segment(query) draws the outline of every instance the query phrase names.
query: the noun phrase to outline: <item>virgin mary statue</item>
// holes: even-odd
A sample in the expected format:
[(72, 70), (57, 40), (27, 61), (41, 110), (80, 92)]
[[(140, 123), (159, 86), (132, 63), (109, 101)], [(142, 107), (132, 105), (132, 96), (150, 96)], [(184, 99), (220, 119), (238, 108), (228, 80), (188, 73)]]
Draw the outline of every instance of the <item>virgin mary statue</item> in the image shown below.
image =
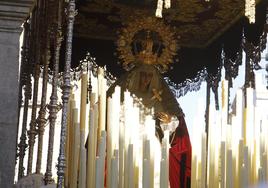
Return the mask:
[[(150, 108), (154, 108), (154, 114), (156, 123), (155, 134), (159, 139), (160, 143), (163, 136), (163, 129), (169, 128), (168, 129), (172, 130), (170, 137), (169, 164), (169, 182), (171, 188), (183, 188), (190, 187), (191, 165), (191, 145), (186, 124), (184, 118), (184, 114), (178, 102), (160, 72), (159, 64), (161, 66), (161, 50), (164, 54), (166, 46), (161, 45), (162, 47), (157, 53), (155, 45), (159, 43), (160, 40), (156, 41), (155, 39), (160, 37), (160, 34), (154, 31), (147, 30), (143, 30), (134, 35), (132, 39), (139, 42), (133, 42), (129, 45), (135, 45), (132, 49), (132, 53), (135, 60), (127, 65), (131, 68), (114, 83), (109, 89), (107, 93), (110, 97), (113, 92), (116, 85), (120, 86), (123, 91), (127, 90), (134, 95), (141, 99), (144, 106)], [(168, 127), (171, 121), (178, 123), (174, 128)]]

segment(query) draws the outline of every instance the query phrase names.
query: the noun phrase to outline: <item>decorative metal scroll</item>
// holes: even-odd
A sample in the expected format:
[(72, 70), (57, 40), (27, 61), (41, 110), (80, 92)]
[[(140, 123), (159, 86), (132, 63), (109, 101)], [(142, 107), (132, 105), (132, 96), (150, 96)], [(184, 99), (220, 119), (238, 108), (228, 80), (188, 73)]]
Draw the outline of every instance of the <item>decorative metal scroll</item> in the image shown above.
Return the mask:
[[(91, 71), (94, 77), (97, 77), (97, 71), (99, 66), (98, 66), (96, 62), (96, 58), (92, 57), (89, 52), (88, 52), (83, 60), (81, 60), (79, 65), (76, 67), (72, 69), (70, 69), (70, 78), (71, 82), (74, 81), (79, 81), (81, 78), (83, 70), (85, 69), (90, 72)], [(104, 76), (107, 80), (107, 85), (109, 86), (113, 84), (117, 78), (114, 76), (104, 67)], [(48, 83), (52, 84), (53, 80), (53, 71), (49, 69), (48, 70)], [(63, 74), (61, 71), (58, 76), (59, 81), (58, 82), (58, 87), (60, 88), (63, 84)], [(41, 78), (43, 78), (42, 75), (43, 70), (43, 66), (42, 65), (40, 69), (41, 73)], [(84, 67), (85, 65), (86, 67), (86, 68)]]
[[(80, 63), (79, 67), (81, 67), (83, 63), (86, 63), (88, 67), (88, 70), (91, 71), (92, 71), (93, 76), (97, 77), (98, 66), (96, 62), (96, 58), (92, 57), (89, 52), (86, 55), (85, 59), (81, 60)], [(104, 76), (107, 80), (107, 85), (109, 86), (113, 84), (115, 82), (116, 78), (116, 77), (111, 74), (106, 68), (105, 66), (104, 68)], [(80, 71), (80, 76), (81, 74), (81, 73)], [(79, 69), (81, 70), (81, 68)]]

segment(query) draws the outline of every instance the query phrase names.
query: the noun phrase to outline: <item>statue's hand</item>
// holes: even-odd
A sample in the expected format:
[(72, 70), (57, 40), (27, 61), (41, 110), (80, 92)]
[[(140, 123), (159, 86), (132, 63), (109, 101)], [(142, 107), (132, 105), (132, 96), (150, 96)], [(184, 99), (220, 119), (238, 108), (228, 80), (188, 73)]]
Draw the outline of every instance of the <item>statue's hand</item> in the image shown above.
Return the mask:
[(162, 122), (160, 123), (169, 124), (171, 121), (171, 116), (166, 113), (162, 112), (158, 112), (160, 113), (157, 113), (157, 118)]

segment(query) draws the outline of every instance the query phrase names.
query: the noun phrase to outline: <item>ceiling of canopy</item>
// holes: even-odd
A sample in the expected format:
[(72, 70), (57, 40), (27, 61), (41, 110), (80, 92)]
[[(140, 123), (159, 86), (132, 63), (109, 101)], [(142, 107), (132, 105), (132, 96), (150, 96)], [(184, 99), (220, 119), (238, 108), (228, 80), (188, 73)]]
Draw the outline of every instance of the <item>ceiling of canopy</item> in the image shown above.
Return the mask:
[[(244, 15), (244, 1), (238, 0), (213, 0), (209, 1), (201, 0), (183, 0), (179, 1), (171, 1), (172, 5), (170, 9), (163, 9), (163, 19), (171, 26), (175, 27), (176, 33), (180, 38), (179, 42), (181, 46), (190, 47), (206, 47), (220, 36)], [(111, 40), (116, 40), (117, 36), (117, 30), (122, 27), (122, 24), (128, 22), (131, 17), (143, 17), (154, 16), (157, 2), (156, 0), (116, 0), (112, 1), (108, 0), (97, 0), (95, 1), (81, 1), (78, 7), (79, 13), (77, 16), (75, 24), (75, 32), (76, 36), (88, 38), (93, 38)]]
[[(178, 42), (181, 47), (176, 58), (179, 62), (173, 64), (173, 68), (164, 75), (169, 77), (171, 81), (177, 84), (181, 84), (187, 80), (195, 80), (205, 68), (210, 75), (218, 72), (218, 68), (222, 65), (222, 52), (224, 52), (225, 57), (235, 62), (241, 56), (242, 40), (244, 35), (248, 42), (255, 46), (259, 46), (262, 40), (266, 16), (268, 1), (264, 0), (257, 0), (258, 4), (256, 10), (256, 24), (249, 24), (247, 18), (244, 17), (244, 1), (238, 0), (210, 0), (208, 3), (204, 0), (171, 0), (171, 8), (163, 10), (163, 19), (165, 23), (174, 28), (179, 38)], [(118, 37), (118, 32), (130, 18), (144, 16), (142, 17), (154, 16), (157, 0), (79, 0), (77, 3), (78, 14), (75, 21), (73, 46), (73, 67), (75, 67), (85, 56), (89, 51), (99, 65), (106, 65), (108, 70), (116, 76), (120, 76), (124, 71), (116, 54), (116, 47), (115, 43)]]

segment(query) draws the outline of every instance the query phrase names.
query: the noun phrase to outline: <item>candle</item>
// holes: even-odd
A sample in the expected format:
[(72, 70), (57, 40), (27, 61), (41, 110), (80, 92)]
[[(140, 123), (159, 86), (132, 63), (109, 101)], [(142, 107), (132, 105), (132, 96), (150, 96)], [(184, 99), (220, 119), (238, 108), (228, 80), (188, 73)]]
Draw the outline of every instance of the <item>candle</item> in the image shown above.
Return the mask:
[(96, 159), (96, 163), (95, 167), (96, 165), (95, 172), (96, 172), (95, 181), (96, 185), (95, 188), (103, 188), (103, 184), (102, 186), (101, 181), (102, 183), (101, 178), (102, 180), (101, 173), (101, 169), (102, 171), (101, 164), (101, 160), (99, 156), (97, 156)]
[(119, 169), (119, 154), (118, 150), (114, 150), (114, 155), (111, 162), (111, 173), (112, 171), (111, 177), (112, 175), (111, 180), (111, 188), (118, 188), (119, 184), (119, 179), (118, 175)]
[(246, 176), (245, 178), (246, 170), (247, 170), (244, 165), (245, 164), (242, 164), (241, 169), (240, 185), (240, 187), (249, 187), (247, 186), (246, 185)]
[[(128, 91), (124, 93), (124, 113), (123, 111), (124, 119), (124, 159), (124, 165), (119, 167), (120, 169), (120, 173), (124, 171), (124, 178), (122, 178), (123, 176), (119, 175), (120, 181), (120, 188), (122, 188), (125, 186), (123, 185), (128, 185), (128, 173), (125, 173), (126, 172), (128, 172), (128, 149), (130, 142), (131, 134), (131, 126), (136, 126), (138, 125), (133, 125), (133, 105), (133, 101), (131, 97), (129, 92)], [(121, 154), (121, 151), (120, 152)]]
[(167, 188), (168, 186), (168, 180), (166, 168), (167, 164), (167, 160), (166, 159), (162, 159), (161, 162), (160, 170), (161, 168), (160, 175), (160, 188)]
[[(69, 185), (71, 184), (72, 174), (73, 170), (72, 169), (73, 165), (72, 167), (73, 161), (73, 152), (74, 136), (74, 118), (77, 118), (77, 114), (73, 114), (73, 109), (75, 108), (76, 104), (75, 100), (71, 100), (70, 103), (71, 103), (70, 106), (71, 106), (70, 113), (71, 117), (70, 118), (70, 126), (68, 131), (69, 139), (69, 147), (68, 156), (69, 154), (68, 159), (69, 157), (68, 166), (68, 181)], [(77, 120), (76, 121), (77, 123)]]
[(144, 140), (143, 153), (143, 159), (151, 160), (150, 159), (150, 140), (146, 139)]
[(86, 150), (84, 145), (85, 141), (85, 132), (83, 131), (81, 131), (80, 136), (80, 166), (79, 170), (80, 168), (79, 175), (79, 188), (85, 188), (86, 186), (86, 172), (87, 168), (86, 161)]
[(67, 118), (68, 116), (67, 122), (67, 126), (66, 143), (65, 147), (66, 155), (66, 161), (65, 178), (65, 183), (64, 183), (66, 187), (69, 187), (69, 177), (70, 167), (69, 163), (71, 159), (70, 154), (70, 144), (71, 140), (70, 135), (72, 120), (72, 112), (74, 101), (74, 94), (71, 94), (70, 97), (68, 105), (68, 111)]
[(244, 160), (243, 165), (245, 169), (242, 175), (243, 175), (244, 187), (248, 187), (249, 185), (249, 158), (248, 147), (246, 146), (244, 146), (243, 151), (244, 156), (243, 159), (244, 157), (243, 162)]
[[(94, 126), (93, 124), (94, 130), (93, 128), (94, 134), (93, 132), (94, 139), (92, 145), (93, 143), (94, 156), (93, 160), (96, 159), (97, 146), (98, 132), (97, 134), (98, 128), (98, 117), (99, 113), (98, 110), (99, 112), (98, 105), (99, 107), (98, 103), (95, 103), (94, 106), (94, 117), (93, 115), (94, 121)], [(95, 183), (95, 178), (94, 178), (96, 175), (95, 171), (94, 170), (93, 178), (93, 185), (97, 185)], [(95, 168), (96, 164), (94, 160), (94, 164), (93, 164)], [(94, 167), (93, 169), (95, 169)]]
[(268, 177), (266, 176), (268, 176), (267, 172), (268, 173), (267, 169), (268, 171), (267, 164), (267, 155), (268, 154), (264, 153), (262, 155), (262, 162), (263, 160), (262, 165), (263, 169), (264, 179), (267, 183), (268, 181)]
[(93, 144), (94, 142), (94, 124), (94, 117), (93, 119), (94, 113), (94, 111), (91, 107), (90, 112), (90, 122), (89, 129), (88, 144), (88, 156), (87, 163), (87, 188), (93, 187), (93, 172), (94, 154)]
[(220, 160), (221, 170), (220, 174), (221, 172), (220, 177), (221, 177), (220, 182), (220, 187), (225, 187), (225, 142), (223, 141), (221, 142), (220, 155)]
[(235, 185), (236, 187), (240, 187), (240, 183), (244, 180), (241, 180), (241, 171), (243, 163), (244, 151), (244, 144), (243, 146), (244, 142), (242, 138), (241, 140), (240, 138), (238, 148), (238, 152), (236, 156), (237, 158), (237, 162), (236, 177), (237, 177), (236, 180)]
[(104, 131), (101, 132), (101, 137), (99, 141), (98, 154), (97, 158), (99, 159), (96, 162), (96, 188), (100, 188), (99, 187), (103, 188), (104, 186), (104, 178), (105, 164), (105, 160), (106, 142), (106, 132)]
[(113, 116), (114, 116), (112, 120), (113, 122), (112, 126), (113, 130), (112, 141), (113, 145), (113, 149), (118, 149), (119, 147), (119, 134), (120, 116), (121, 105), (120, 102), (120, 93), (121, 89), (118, 85), (117, 87), (116, 85), (114, 94), (112, 95), (113, 103)]
[(227, 140), (226, 139), (226, 129), (228, 118), (228, 111), (229, 99), (228, 92), (229, 94), (228, 89), (229, 89), (228, 86), (228, 82), (227, 80), (223, 80), (222, 83), (222, 108), (221, 121), (222, 137), (223, 141)]
[(109, 97), (107, 101), (108, 102), (107, 107), (107, 187), (110, 188), (111, 186), (111, 175), (112, 177), (111, 168), (111, 163), (113, 147), (112, 146), (112, 134), (113, 128), (112, 130), (113, 114), (112, 112), (113, 108), (113, 103), (112, 98)]
[(150, 160), (146, 159), (143, 159), (143, 173), (142, 182), (143, 188), (148, 188), (152, 187), (150, 185)]
[(170, 134), (169, 130), (165, 130), (164, 133), (164, 139), (163, 146), (165, 147), (166, 151), (167, 166), (167, 170), (166, 168), (167, 172), (167, 177), (169, 177), (169, 159), (168, 161), (169, 157), (169, 147), (170, 149), (169, 142), (169, 138)]
[(226, 175), (226, 188), (233, 188), (233, 174), (232, 159), (233, 161), (232, 156), (232, 150), (230, 149), (227, 150), (227, 154), (226, 167), (227, 165), (226, 172), (227, 170)]
[(81, 79), (81, 95), (80, 112), (80, 131), (85, 130), (86, 118), (87, 111), (86, 110), (87, 91), (87, 78), (88, 78), (87, 74), (82, 74)]
[(95, 187), (95, 169), (96, 151), (96, 129), (98, 113), (98, 108), (97, 104), (94, 104), (90, 110), (90, 123), (89, 128), (88, 147), (88, 151), (87, 170), (87, 188), (90, 188)]
[(261, 166), (258, 170), (258, 181), (259, 183), (263, 183), (264, 181), (264, 176), (262, 167)]
[[(75, 128), (74, 132), (75, 134), (73, 146), (73, 153), (72, 170), (71, 187), (77, 187), (78, 170), (79, 162), (79, 158), (80, 142), (80, 124), (76, 122), (75, 124), (74, 122), (74, 128)], [(78, 114), (78, 109), (74, 109), (73, 113), (76, 114)]]
[(101, 131), (105, 130), (106, 118), (106, 79), (104, 77), (104, 69), (102, 68), (98, 68), (98, 89), (99, 107), (99, 115), (98, 138), (98, 140), (101, 134)]
[(128, 172), (127, 172), (129, 180), (128, 178), (128, 186), (126, 187), (130, 188), (134, 188), (134, 163), (133, 148), (133, 144), (129, 144), (128, 151)]
[(80, 162), (79, 169), (79, 188), (85, 188), (86, 182), (86, 152), (84, 147), (85, 141), (85, 130), (86, 118), (87, 110), (86, 106), (87, 106), (86, 102), (87, 98), (87, 84), (88, 80), (87, 79), (88, 77), (87, 73), (83, 73), (81, 77), (81, 93), (80, 112), (80, 157), (79, 164)]
[[(170, 131), (166, 130), (164, 132), (164, 137), (162, 143), (161, 155), (160, 168), (160, 187), (161, 185), (161, 184), (165, 187), (168, 187), (169, 185), (169, 141), (168, 143), (169, 137), (169, 132)], [(163, 181), (163, 185), (161, 182), (161, 177), (163, 178), (162, 183)], [(163, 167), (164, 169), (161, 168)]]
[(197, 173), (196, 175), (197, 167), (197, 156), (195, 155), (192, 156), (191, 167), (191, 187), (193, 188), (197, 187), (197, 180), (196, 182), (197, 177), (196, 179)]
[(166, 138), (164, 138), (163, 142), (163, 146), (161, 150), (161, 154), (160, 171), (160, 188), (167, 188), (168, 186), (168, 163), (166, 143)]
[[(125, 123), (124, 121), (120, 121), (119, 134), (119, 160), (120, 158), (119, 163), (119, 181), (118, 179), (119, 183), (119, 188), (123, 188), (123, 182), (124, 166), (124, 153), (125, 131)], [(116, 149), (115, 151), (117, 151)]]
[(107, 186), (110, 187), (110, 185), (111, 179), (110, 181), (111, 175), (111, 165), (112, 151), (116, 150), (114, 149), (119, 149), (119, 131), (120, 123), (119, 119), (120, 117), (120, 107), (121, 109), (120, 102), (120, 87), (117, 86), (113, 95), (112, 94), (112, 98), (108, 98), (108, 105), (107, 124), (108, 139), (107, 152), (107, 167), (108, 171)]
[(201, 187), (205, 187), (206, 185), (205, 179), (206, 173), (206, 163), (207, 165), (206, 157), (207, 153), (206, 150), (207, 152), (206, 141), (207, 143), (206, 139), (207, 137), (205, 132), (203, 132), (202, 135), (202, 141), (201, 145), (202, 149), (201, 150), (201, 175), (200, 179)]

